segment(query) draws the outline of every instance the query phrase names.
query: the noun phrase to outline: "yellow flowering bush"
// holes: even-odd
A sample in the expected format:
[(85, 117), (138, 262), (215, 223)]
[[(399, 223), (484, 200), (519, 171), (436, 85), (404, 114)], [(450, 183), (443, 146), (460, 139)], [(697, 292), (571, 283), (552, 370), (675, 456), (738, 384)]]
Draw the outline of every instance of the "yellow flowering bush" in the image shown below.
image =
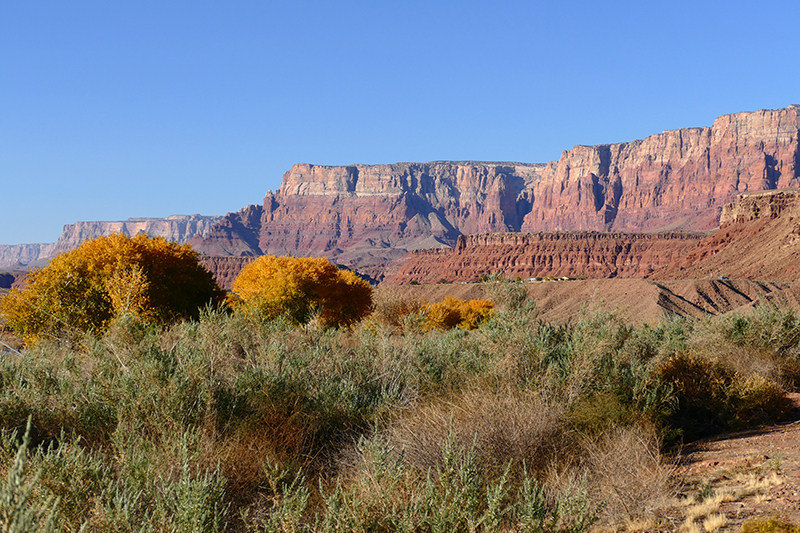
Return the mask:
[(316, 316), (324, 327), (335, 327), (350, 326), (369, 314), (373, 306), (372, 286), (352, 272), (339, 269), (324, 258), (277, 256), (266, 255), (259, 257), (245, 267), (234, 282), (233, 291), (238, 298), (233, 304), (237, 311), (253, 312), (267, 319), (287, 316), (294, 324), (303, 325)]
[(435, 329), (445, 330), (457, 327), (469, 330), (476, 328), (490, 317), (493, 311), (494, 305), (491, 301), (485, 299), (465, 301), (448, 295), (444, 300), (432, 304), (428, 304), (425, 308), (426, 324), (426, 329), (431, 330)]
[(86, 241), (77, 248), (53, 258), (48, 265), (31, 273), (23, 290), (13, 289), (0, 303), (0, 310), (10, 327), (30, 343), (44, 337), (57, 337), (78, 332), (102, 333), (116, 316), (134, 314), (147, 321), (165, 324), (176, 320), (198, 316), (200, 308), (207, 304), (221, 302), (223, 295), (212, 275), (198, 263), (198, 254), (188, 245), (180, 245), (160, 237), (152, 238), (142, 233), (134, 237), (116, 234)]

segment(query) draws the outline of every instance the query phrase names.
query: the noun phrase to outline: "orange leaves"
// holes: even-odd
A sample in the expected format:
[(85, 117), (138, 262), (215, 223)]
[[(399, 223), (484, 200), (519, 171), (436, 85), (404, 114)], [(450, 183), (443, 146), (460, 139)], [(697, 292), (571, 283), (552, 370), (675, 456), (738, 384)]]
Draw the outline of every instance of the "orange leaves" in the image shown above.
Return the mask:
[(71, 335), (77, 332), (102, 333), (114, 317), (127, 313), (160, 323), (196, 316), (203, 305), (221, 300), (222, 294), (210, 274), (197, 262), (197, 254), (191, 247), (140, 234), (132, 238), (118, 234), (86, 241), (74, 250), (58, 255), (47, 266), (29, 275), (26, 289), (12, 292), (0, 302), (0, 309), (13, 329), (31, 341), (47, 336)]
[(244, 268), (233, 284), (233, 290), (241, 301), (236, 305), (241, 311), (254, 312), (269, 319), (285, 315), (295, 324), (305, 324), (316, 314), (324, 326), (340, 327), (354, 324), (368, 314), (372, 307), (372, 289), (369, 284), (351, 272), (339, 269), (324, 258), (261, 256)]

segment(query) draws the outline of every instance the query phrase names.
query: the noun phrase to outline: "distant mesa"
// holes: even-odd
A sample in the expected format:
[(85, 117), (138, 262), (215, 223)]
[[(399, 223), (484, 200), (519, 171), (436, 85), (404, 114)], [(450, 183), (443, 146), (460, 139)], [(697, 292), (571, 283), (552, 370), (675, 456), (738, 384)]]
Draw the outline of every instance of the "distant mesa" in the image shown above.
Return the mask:
[(132, 236), (142, 232), (152, 236), (160, 236), (179, 243), (184, 243), (194, 236), (207, 234), (216, 222), (221, 220), (221, 216), (204, 216), (196, 215), (173, 215), (166, 218), (132, 218), (122, 221), (102, 221), (78, 222), (64, 226), (61, 235), (56, 243), (44, 244), (0, 245), (0, 268), (9, 269), (22, 266), (37, 266), (61, 252), (72, 250), (85, 240), (117, 233)]

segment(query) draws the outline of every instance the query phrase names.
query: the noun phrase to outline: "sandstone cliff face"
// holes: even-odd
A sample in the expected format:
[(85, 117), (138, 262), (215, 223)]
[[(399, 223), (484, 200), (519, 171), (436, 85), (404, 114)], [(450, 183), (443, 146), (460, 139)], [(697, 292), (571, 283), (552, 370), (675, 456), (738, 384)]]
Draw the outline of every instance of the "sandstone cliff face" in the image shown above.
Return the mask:
[(64, 226), (61, 235), (56, 243), (44, 244), (0, 245), (0, 268), (9, 268), (41, 263), (60, 253), (74, 249), (83, 241), (116, 233), (132, 236), (142, 232), (154, 237), (159, 236), (171, 241), (183, 244), (196, 235), (206, 235), (223, 217), (196, 215), (174, 215), (164, 218), (130, 218), (124, 221), (82, 221)]
[(800, 186), (800, 105), (783, 109), (733, 114), (718, 118), (711, 127), (674, 130), (628, 143), (594, 146), (578, 146), (562, 153), (560, 160), (541, 165), (514, 163), (445, 162), (333, 167), (298, 164), (285, 174), (279, 191), (267, 193), (262, 206), (252, 206), (226, 216), (205, 238), (195, 238), (190, 243), (207, 254), (242, 255), (276, 254), (325, 255), (338, 262), (377, 274), (386, 262), (411, 250), (452, 245), (460, 234), (585, 230), (625, 232), (700, 231), (718, 227), (722, 206), (744, 192)]
[(336, 261), (368, 270), (373, 264), (381, 268), (386, 261), (399, 257), (408, 250), (445, 246), (452, 243), (464, 232), (519, 231), (529, 205), (527, 195), (542, 166), (510, 163), (433, 162), (429, 163), (402, 163), (391, 165), (332, 167), (298, 164), (285, 174), (280, 191), (267, 193), (262, 206), (249, 206), (238, 212), (229, 214), (204, 238), (195, 238), (190, 241), (195, 248), (207, 254), (254, 255), (264, 254), (326, 255)]
[(673, 130), (628, 143), (597, 146), (578, 146), (564, 153), (558, 162), (550, 162), (533, 188), (534, 203), (531, 211), (525, 218), (522, 231), (586, 229), (613, 231), (649, 231), (670, 229), (707, 230), (717, 226), (722, 206), (742, 192), (800, 186), (800, 145), (798, 141), (800, 105), (783, 109), (734, 114), (719, 117), (711, 127)]
[(551, 276), (560, 277), (611, 278), (617, 277), (643, 278), (681, 258), (701, 239), (703, 235), (684, 233), (633, 234), (590, 232), (559, 232), (555, 233), (510, 233), (461, 236), (455, 248), (442, 250), (421, 250), (413, 252), (389, 267), (384, 284), (404, 284), (413, 281), (427, 283), (442, 280), (449, 282), (470, 281), (483, 274), (502, 273), (509, 279)]
[(230, 256), (214, 256), (200, 255), (200, 264), (207, 270), (213, 274), (214, 278), (221, 288), (228, 290), (231, 289), (234, 281), (243, 268), (255, 258), (251, 256), (242, 257)]

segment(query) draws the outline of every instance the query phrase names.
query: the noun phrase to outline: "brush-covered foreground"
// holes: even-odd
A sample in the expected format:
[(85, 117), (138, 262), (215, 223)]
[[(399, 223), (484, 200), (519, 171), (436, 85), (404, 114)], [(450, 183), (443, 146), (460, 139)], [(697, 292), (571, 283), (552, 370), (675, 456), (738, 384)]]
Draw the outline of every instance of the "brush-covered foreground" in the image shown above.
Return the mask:
[(208, 310), (197, 319), (166, 327), (146, 324), (132, 316), (116, 320), (101, 338), (85, 337), (83, 344), (43, 342), (19, 355), (8, 351), (0, 361), (0, 453), (4, 483), (0, 495), (0, 523), (3, 531), (90, 531), (94, 532), (335, 531), (585, 531), (591, 526), (611, 529), (656, 516), (675, 493), (668, 454), (682, 441), (780, 419), (786, 408), (784, 393), (800, 383), (800, 318), (792, 309), (760, 308), (750, 314), (701, 319), (675, 319), (653, 326), (630, 327), (608, 314), (587, 312), (565, 327), (539, 322), (534, 306), (513, 283), (497, 283), (494, 292), (495, 311), (478, 329), (426, 330), (419, 303), (403, 301), (402, 293), (379, 292), (375, 313), (353, 329), (330, 330)]

